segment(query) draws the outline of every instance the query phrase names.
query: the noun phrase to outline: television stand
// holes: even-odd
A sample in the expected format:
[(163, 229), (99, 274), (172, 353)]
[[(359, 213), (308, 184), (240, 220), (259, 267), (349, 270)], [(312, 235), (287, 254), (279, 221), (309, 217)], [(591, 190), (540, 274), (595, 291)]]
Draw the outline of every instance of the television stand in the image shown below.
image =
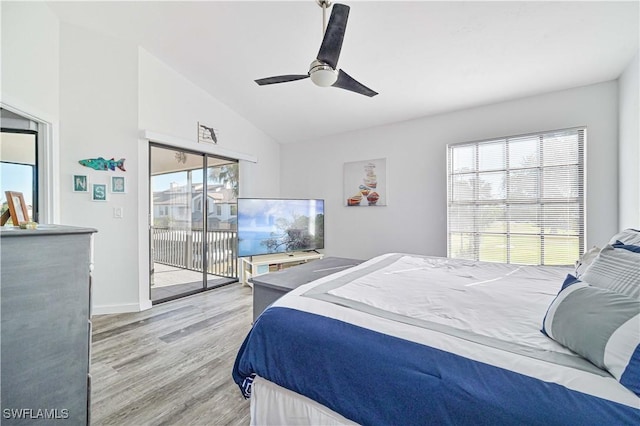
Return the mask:
[(244, 257), (240, 258), (240, 280), (242, 284), (252, 286), (250, 279), (257, 276), (281, 270), (293, 266), (315, 260), (322, 259), (325, 255), (314, 251), (302, 252), (284, 253)]

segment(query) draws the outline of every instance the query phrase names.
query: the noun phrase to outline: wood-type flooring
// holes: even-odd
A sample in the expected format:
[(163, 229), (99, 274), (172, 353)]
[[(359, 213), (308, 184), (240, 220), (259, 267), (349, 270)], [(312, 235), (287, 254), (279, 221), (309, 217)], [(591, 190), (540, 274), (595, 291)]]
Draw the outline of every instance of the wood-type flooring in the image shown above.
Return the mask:
[(91, 409), (91, 425), (249, 425), (249, 401), (244, 399), (231, 377), (231, 371), (238, 349), (251, 326), (252, 314), (252, 288), (236, 283), (227, 286), (155, 306), (149, 310), (137, 313), (93, 316), (93, 323), (91, 365), (92, 386)]

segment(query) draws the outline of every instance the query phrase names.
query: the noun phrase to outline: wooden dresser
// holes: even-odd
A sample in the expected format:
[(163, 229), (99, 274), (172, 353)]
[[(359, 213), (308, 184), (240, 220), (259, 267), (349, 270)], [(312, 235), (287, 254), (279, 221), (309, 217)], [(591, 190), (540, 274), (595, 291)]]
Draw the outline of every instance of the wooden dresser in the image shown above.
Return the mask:
[(85, 425), (89, 423), (90, 386), (89, 370), (91, 337), (90, 307), (92, 252), (93, 229), (52, 225), (39, 225), (37, 230), (0, 229), (0, 251), (1, 344), (0, 348), (2, 424), (48, 424), (60, 422), (71, 425)]

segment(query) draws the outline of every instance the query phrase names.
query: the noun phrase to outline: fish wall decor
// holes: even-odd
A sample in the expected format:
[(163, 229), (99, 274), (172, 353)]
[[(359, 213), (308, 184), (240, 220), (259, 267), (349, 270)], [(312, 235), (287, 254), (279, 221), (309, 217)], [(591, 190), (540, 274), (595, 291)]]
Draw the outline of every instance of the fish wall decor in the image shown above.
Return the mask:
[(113, 171), (117, 168), (125, 172), (124, 163), (125, 159), (123, 157), (119, 160), (114, 160), (114, 158), (107, 160), (101, 157), (98, 158), (88, 159), (79, 160), (79, 163), (84, 166), (89, 167), (95, 170), (102, 170), (106, 171), (109, 170)]

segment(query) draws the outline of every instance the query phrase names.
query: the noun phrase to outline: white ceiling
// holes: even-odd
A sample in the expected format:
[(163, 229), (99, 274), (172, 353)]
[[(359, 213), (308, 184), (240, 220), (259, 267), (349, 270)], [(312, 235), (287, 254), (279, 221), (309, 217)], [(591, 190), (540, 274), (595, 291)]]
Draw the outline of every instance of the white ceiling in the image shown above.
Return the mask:
[(616, 79), (639, 49), (639, 1), (575, 2), (522, 1), (502, 2), (366, 1), (344, 0), (351, 8), (344, 42), (338, 66), (365, 85), (381, 94), (371, 98), (340, 89), (315, 87), (309, 79), (288, 83), (260, 87), (252, 80), (283, 74), (305, 74), (317, 54), (322, 38), (322, 11), (314, 0), (277, 2), (215, 1), (185, 2), (148, 1), (140, 2), (50, 2), (50, 8), (64, 21), (135, 42), (215, 97), (281, 143), (301, 142), (334, 134), (573, 87)]

